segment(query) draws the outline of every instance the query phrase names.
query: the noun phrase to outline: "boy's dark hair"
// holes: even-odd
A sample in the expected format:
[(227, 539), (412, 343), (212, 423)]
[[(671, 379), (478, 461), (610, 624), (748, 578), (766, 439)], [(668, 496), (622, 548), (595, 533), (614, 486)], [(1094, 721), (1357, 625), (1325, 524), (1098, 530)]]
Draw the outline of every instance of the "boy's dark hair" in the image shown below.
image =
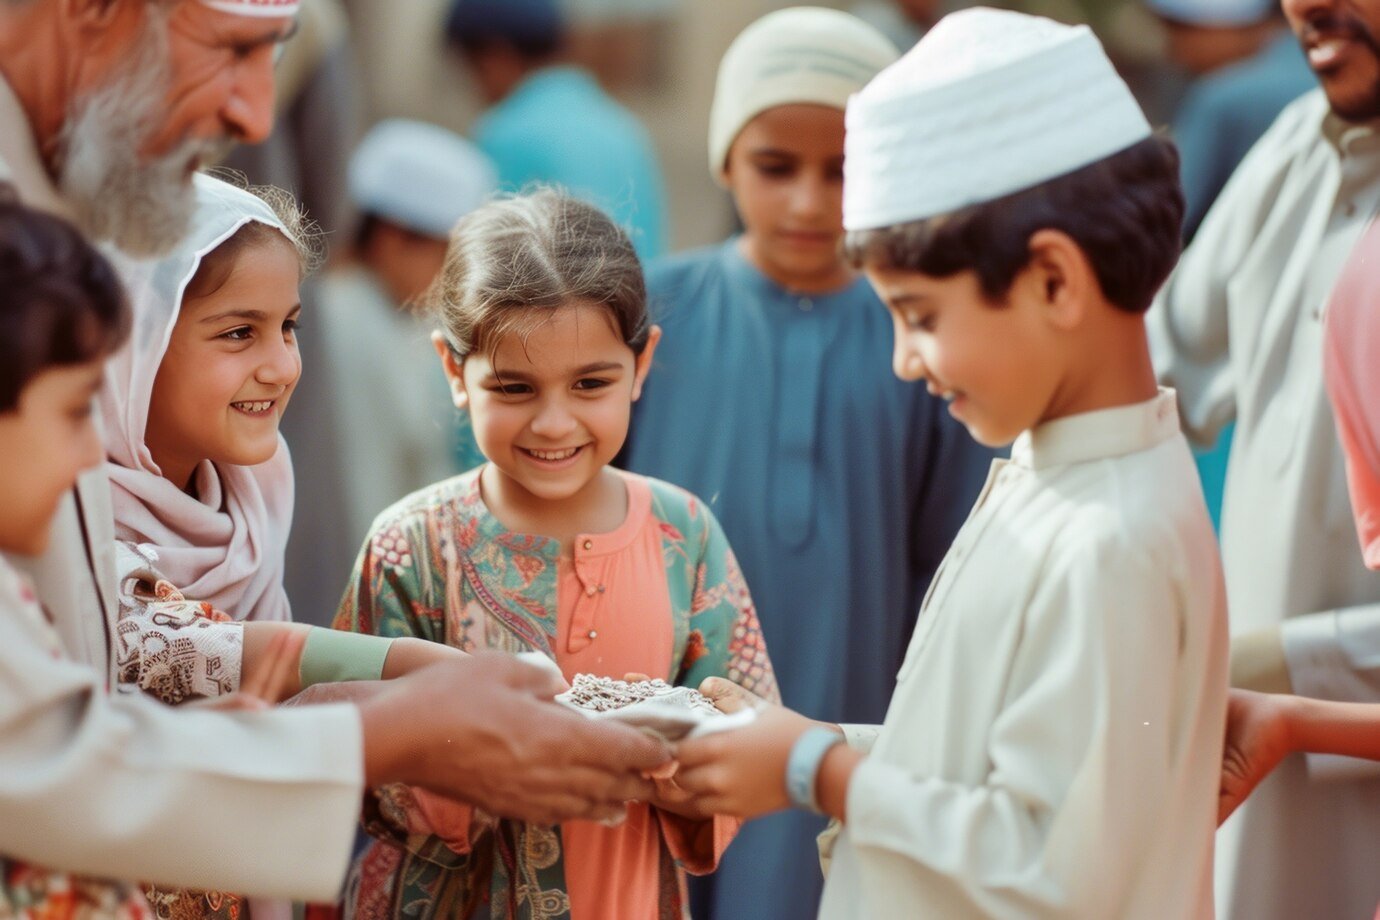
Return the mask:
[(1068, 234), (1086, 254), (1107, 300), (1127, 312), (1143, 313), (1179, 258), (1184, 207), (1177, 150), (1169, 140), (1157, 134), (1105, 159), (1034, 187), (944, 215), (885, 228), (847, 233), (844, 245), (846, 256), (857, 268), (865, 265), (919, 272), (942, 279), (969, 269), (977, 274), (983, 294), (993, 301), (1002, 301), (1018, 273), (1030, 263), (1029, 240), (1040, 229), (1054, 229)]
[(79, 364), (102, 358), (117, 349), (129, 334), (130, 318), (120, 282), (111, 264), (66, 221), (19, 205), (11, 193), (0, 186), (0, 412), (14, 411), (24, 388), (42, 372), (56, 366)]
[(498, 45), (506, 45), (528, 60), (538, 62), (551, 58), (561, 49), (566, 37), (566, 23), (558, 0), (453, 0), (445, 25), (446, 41), (463, 53), (473, 54)]

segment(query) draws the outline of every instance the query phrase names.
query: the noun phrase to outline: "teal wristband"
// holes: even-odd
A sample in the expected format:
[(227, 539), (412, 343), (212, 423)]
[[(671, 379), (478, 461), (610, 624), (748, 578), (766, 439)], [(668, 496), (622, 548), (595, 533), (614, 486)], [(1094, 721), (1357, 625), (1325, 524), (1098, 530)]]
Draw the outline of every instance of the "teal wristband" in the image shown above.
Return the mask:
[(846, 742), (842, 735), (827, 728), (816, 726), (809, 729), (799, 737), (791, 749), (786, 768), (786, 785), (788, 796), (793, 805), (818, 814), (822, 813), (817, 800), (816, 787), (819, 770), (825, 756), (834, 746)]
[(303, 689), (317, 684), (381, 679), (388, 652), (394, 639), (317, 627), (310, 630), (301, 654), (299, 669), (299, 678)]

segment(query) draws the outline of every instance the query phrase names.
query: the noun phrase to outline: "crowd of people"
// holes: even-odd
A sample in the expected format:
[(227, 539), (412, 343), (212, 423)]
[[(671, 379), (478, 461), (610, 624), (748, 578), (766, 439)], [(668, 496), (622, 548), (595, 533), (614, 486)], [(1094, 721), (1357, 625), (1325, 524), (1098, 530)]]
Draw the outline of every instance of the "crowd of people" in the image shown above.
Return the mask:
[[(453, 0), (441, 35), (489, 105), (467, 138), (419, 120), (387, 118), (317, 172), (310, 150), (349, 107), (344, 14), (310, 0), (0, 0), (0, 917), (610, 920), (856, 918), (1371, 918), (1380, 906), (1380, 657), (1380, 402), (1372, 391), (1380, 283), (1380, 1), (1145, 0), (1193, 82), (1170, 129), (1158, 131), (1090, 27), (984, 6), (943, 14), (929, 2), (778, 9), (747, 26), (721, 57), (706, 131), (709, 173), (731, 199), (739, 226), (722, 243), (671, 254), (672, 218), (651, 136), (593, 75), (564, 56), (569, 24), (556, 0)], [(675, 740), (554, 703), (579, 675), (697, 688), (739, 727)]]

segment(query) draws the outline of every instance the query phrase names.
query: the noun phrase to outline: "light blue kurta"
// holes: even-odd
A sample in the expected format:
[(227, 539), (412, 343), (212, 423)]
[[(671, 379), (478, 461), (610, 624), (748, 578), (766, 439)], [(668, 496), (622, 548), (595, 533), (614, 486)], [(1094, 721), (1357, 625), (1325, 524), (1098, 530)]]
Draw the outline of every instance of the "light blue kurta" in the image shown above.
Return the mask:
[(494, 161), (503, 190), (518, 192), (535, 182), (557, 185), (581, 199), (600, 207), (628, 231), (639, 255), (645, 260), (663, 254), (666, 244), (666, 213), (664, 180), (649, 134), (635, 116), (603, 91), (591, 74), (573, 67), (549, 67), (527, 77), (509, 96), (488, 110), (473, 126), (473, 141)]
[[(635, 416), (625, 459), (629, 468), (682, 485), (708, 501), (736, 550), (754, 596), (786, 704), (806, 714), (833, 722), (881, 722), (925, 587), (976, 497), (992, 459), (921, 385), (903, 383), (891, 373), (892, 328), (882, 305), (863, 278), (834, 295), (799, 296), (782, 289), (748, 265), (734, 241), (653, 264), (648, 278), (654, 318), (663, 325), (664, 338)], [(814, 916), (822, 883), (814, 837), (823, 824), (798, 812), (747, 824), (701, 895), (715, 904), (699, 917), (796, 920)]]

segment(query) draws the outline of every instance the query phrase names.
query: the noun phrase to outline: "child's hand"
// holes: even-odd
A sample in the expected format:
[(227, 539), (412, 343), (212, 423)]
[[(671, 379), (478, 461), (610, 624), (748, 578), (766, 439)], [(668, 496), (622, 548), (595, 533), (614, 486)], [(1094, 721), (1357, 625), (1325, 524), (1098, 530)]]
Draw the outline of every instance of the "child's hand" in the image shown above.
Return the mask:
[(698, 813), (708, 815), (719, 814), (749, 818), (787, 808), (790, 804), (785, 785), (786, 764), (792, 747), (802, 734), (817, 723), (781, 706), (768, 706), (759, 711), (757, 719), (747, 727), (682, 742), (677, 745), (676, 758), (680, 766), (675, 779), (679, 788), (694, 797)]
[(1256, 787), (1290, 751), (1287, 722), (1283, 704), (1289, 698), (1243, 690), (1232, 689), (1229, 696), (1224, 754), (1219, 797), (1219, 824), (1225, 821)]
[(705, 678), (699, 688), (699, 692), (712, 701), (721, 712), (729, 714), (748, 708), (762, 708), (775, 705), (728, 679), (720, 677)]
[(693, 820), (706, 820), (714, 816), (714, 812), (705, 809), (694, 794), (684, 789), (677, 781), (676, 776), (680, 768), (679, 762), (671, 761), (644, 775), (653, 781), (655, 789), (654, 794), (646, 801), (660, 810)]

